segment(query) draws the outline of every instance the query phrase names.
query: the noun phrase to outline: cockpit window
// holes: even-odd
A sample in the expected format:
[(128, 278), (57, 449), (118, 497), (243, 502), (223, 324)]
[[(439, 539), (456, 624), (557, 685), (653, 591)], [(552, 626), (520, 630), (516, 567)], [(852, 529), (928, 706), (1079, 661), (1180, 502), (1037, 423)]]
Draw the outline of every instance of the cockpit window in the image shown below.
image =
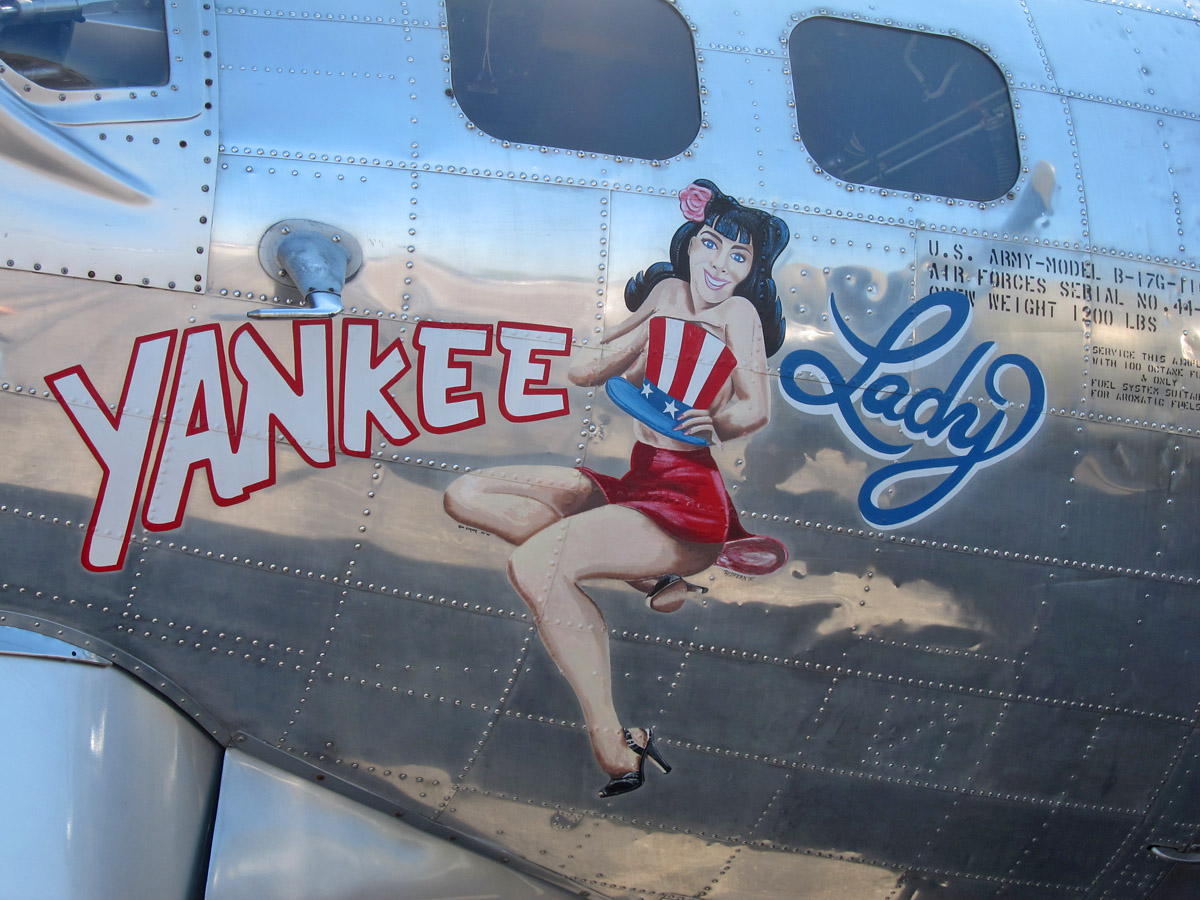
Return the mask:
[(168, 83), (169, 64), (163, 0), (0, 0), (0, 61), (34, 83), (53, 90), (89, 89), (128, 86), (154, 86)]
[(674, 157), (693, 143), (701, 122), (696, 61), (690, 30), (682, 16), (664, 0), (447, 0), (453, 93), (464, 113), (486, 134), (513, 142), (651, 159)]
[(1004, 196), (1016, 181), (1020, 163), (1011, 103), (1003, 75), (989, 57), (967, 42), (955, 38), (828, 17), (814, 17), (801, 21), (790, 34), (790, 56), (800, 138), (816, 163), (832, 176), (857, 184), (978, 201)]

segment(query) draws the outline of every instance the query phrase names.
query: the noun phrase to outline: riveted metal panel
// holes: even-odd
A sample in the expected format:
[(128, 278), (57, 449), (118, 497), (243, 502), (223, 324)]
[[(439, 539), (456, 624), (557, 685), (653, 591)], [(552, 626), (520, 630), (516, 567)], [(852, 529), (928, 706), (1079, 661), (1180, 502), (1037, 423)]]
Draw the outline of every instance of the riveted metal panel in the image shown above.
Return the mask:
[(257, 252), (260, 237), (272, 225), (305, 210), (333, 226), (362, 237), (364, 268), (345, 286), (344, 299), (348, 312), (383, 311), (388, 318), (401, 316), (400, 283), (405, 276), (405, 245), (398, 210), (406, 203), (411, 189), (407, 174), (361, 167), (344, 161), (327, 163), (308, 160), (245, 157), (239, 144), (239, 155), (222, 157), (211, 275), (214, 295), (241, 302), (239, 312), (271, 303), (299, 301), (298, 291), (282, 285), (262, 269)]
[[(74, 504), (64, 508), (61, 495), (38, 492), (23, 492), (14, 497), (8, 493), (0, 511), (0, 536), (11, 557), (6, 560), (3, 574), (0, 578), (0, 590), (28, 597), (40, 605), (44, 600), (52, 611), (44, 614), (68, 616), (73, 624), (92, 634), (99, 634), (114, 611), (124, 607), (129, 587), (128, 578), (119, 573), (108, 573), (97, 576), (82, 570), (61, 573), (46, 560), (78, 559), (83, 541), (88, 511), (77, 509)], [(82, 513), (78, 519), (72, 518), (77, 511)]]
[[(1200, 172), (1190, 151), (1200, 137), (1200, 123), (1191, 118), (1172, 117), (1163, 119), (1162, 138), (1170, 167), (1168, 171), (1172, 180), (1170, 199), (1175, 202), (1173, 207), (1168, 206), (1163, 212), (1168, 219), (1173, 215), (1179, 237), (1179, 254), (1186, 259), (1195, 259), (1197, 255), (1196, 247), (1200, 244), (1200, 204), (1196, 200), (1200, 195)], [(1174, 255), (1175, 250), (1172, 245), (1166, 245), (1165, 250)]]
[[(1156, 841), (1184, 847), (1194, 835), (1191, 732), (1195, 715), (1191, 563), (1193, 294), (1192, 224), (1189, 116), (1085, 98), (1058, 76), (1064, 38), (1039, 32), (1046, 4), (984, 4), (967, 21), (952, 7), (852, 4), (822, 13), (964, 37), (994, 55), (1016, 99), (1024, 169), (1012, 194), (981, 205), (857, 189), (812, 170), (791, 115), (786, 41), (796, 20), (823, 10), (678, 3), (695, 32), (705, 125), (690, 149), (661, 163), (503, 143), (470, 126), (453, 99), (439, 3), (374, 3), (333, 11), (292, 2), (217, 9), (222, 97), (210, 281), (203, 297), (180, 297), (11, 271), (5, 280), (0, 413), (16, 451), (0, 457), (0, 603), (111, 637), (121, 665), (154, 667), (212, 709), (214, 730), (239, 727), (305, 772), (385, 808), (427, 819), (604, 895), (1027, 898), (1147, 896), (1164, 870), (1143, 848)], [(690, 578), (710, 591), (665, 616), (622, 581), (586, 583), (607, 623), (614, 692), (625, 725), (651, 728), (673, 770), (631, 795), (605, 799), (578, 703), (507, 577), (508, 543), (445, 514), (444, 491), (465, 472), (533, 464), (624, 472), (635, 429), (599, 388), (570, 385), (565, 357), (552, 362), (547, 385), (566, 390), (567, 415), (515, 422), (502, 410), (503, 354), (472, 357), (472, 389), (482, 393), (487, 428), (435, 435), (420, 421), (418, 327), (429, 324), (519, 322), (572, 331), (571, 358), (596, 354), (603, 328), (625, 322), (624, 282), (668, 254), (683, 187), (709, 177), (754, 208), (776, 211), (793, 235), (774, 272), (787, 324), (785, 347), (768, 361), (772, 416), (761, 432), (713, 451), (743, 526), (781, 541), (791, 558), (776, 574), (751, 579), (712, 568)], [(179, 527), (153, 533), (136, 523), (122, 571), (86, 573), (80, 553), (102, 471), (43, 379), (79, 363), (106, 404), (117, 405), (136, 336), (218, 324), (225, 345), (249, 309), (299, 300), (258, 263), (258, 239), (289, 216), (323, 221), (358, 239), (366, 257), (330, 335), (336, 382), (344, 324), (372, 327), (377, 351), (398, 340), (412, 365), (388, 390), (418, 432), (404, 444), (374, 433), (367, 458), (335, 451), (333, 466), (316, 470), (279, 439), (276, 482), (229, 506), (212, 501), (200, 471)], [(847, 375), (858, 368), (840, 327), (876, 345), (902, 313), (938, 290), (962, 291), (972, 316), (946, 355), (899, 365), (908, 390), (947, 389), (973, 347), (1022, 356), (1044, 376), (1046, 417), (1020, 453), (975, 471), (960, 492), (923, 518), (888, 530), (869, 524), (859, 498), (864, 482), (890, 464), (855, 445), (837, 419), (786, 403), (779, 368), (790, 353), (809, 348)], [(1067, 3), (1064, 14), (1111, 24), (1127, 16), (1171, 32), (1182, 17), (1111, 3)], [(295, 334), (286, 323), (255, 323), (256, 334), (290, 368)], [(954, 450), (916, 435), (909, 457), (952, 459)], [(996, 413), (979, 374), (957, 399)], [(1033, 398), (1006, 374), (1014, 418)], [(865, 417), (870, 433), (900, 441), (897, 424)], [(932, 334), (937, 318), (900, 335), (901, 342)]]
[[(1102, 563), (1122, 565), (1125, 571), (1134, 570), (1196, 576), (1195, 559), (1180, 543), (1184, 536), (1172, 533), (1165, 525), (1173, 494), (1171, 472), (1177, 454), (1172, 448), (1180, 442), (1178, 437), (1148, 429), (1131, 429), (1087, 423), (1073, 475), (1080, 491), (1073, 509), (1064, 509), (1064, 521), (1089, 550), (1088, 566)], [(1130, 546), (1128, 535), (1133, 531), (1156, 535), (1155, 548)]]
[[(285, 16), (238, 14), (221, 16), (220, 48), (223, 115), (223, 141), (228, 151), (257, 154), (258, 148), (303, 159), (312, 154), (335, 162), (364, 153), (393, 159), (405, 157), (408, 141), (415, 130), (410, 123), (412, 86), (406, 48), (412, 29), (389, 18), (384, 22), (329, 22), (323, 17), (289, 15), (295, 8), (280, 7)], [(351, 143), (339, 124), (347, 95), (367, 114), (359, 116)], [(328, 39), (331, 32), (343, 34), (356, 45), (354, 64), (349, 66), (342, 43)], [(307, 98), (300, 109), (286, 99), (299, 89)], [(293, 52), (296, 46), (310, 48), (301, 63)]]
[[(203, 554), (191, 554), (191, 547), (143, 548), (135, 544), (136, 588), (130, 595), (115, 644), (185, 683), (201, 705), (216, 712), (232, 728), (246, 728), (275, 740), (298, 714), (297, 709), (325, 649), (324, 640), (335, 614), (336, 588), (298, 573), (283, 573), (283, 578), (271, 577), (270, 565), (257, 566), (257, 560), (232, 551), (216, 572)], [(256, 702), (235, 715), (221, 697), (228, 680), (235, 680)], [(265, 611), (286, 602), (288, 612), (277, 621)], [(189, 590), (203, 571), (206, 587), (202, 590)]]
[[(422, 173), (414, 178), (408, 206), (402, 217), (417, 233), (411, 236), (416, 249), (412, 277), (413, 317), (488, 323), (502, 319), (573, 328), (573, 337), (586, 338), (598, 322), (599, 304), (610, 268), (606, 252), (617, 214), (608, 191), (565, 191), (560, 187)], [(521, 276), (536, 269), (537, 280)]]
[[(319, 747), (318, 760), (369, 771), (362, 776), (382, 795), (403, 798), (407, 805), (433, 817), (445, 809), (463, 773), (469, 770), (481, 743), (489, 738), (495, 716), (503, 705), (522, 653), (527, 649), (528, 626), (482, 613), (459, 611), (453, 650), (433, 660), (419, 651), (447, 614), (444, 603), (413, 598), (364, 601), (386, 608), (372, 616), (390, 635), (386, 654), (379, 651), (374, 634), (348, 634), (340, 619), (331, 630), (314, 675), (313, 692), (287, 736), (288, 746)], [(364, 722), (354, 710), (368, 698), (378, 715)], [(339, 606), (339, 614), (355, 613), (354, 605)]]
[(364, 519), (352, 557), (355, 561), (353, 577), (355, 586), (376, 590), (386, 599), (407, 593), (433, 598), (447, 597), (458, 603), (482, 604), (511, 612), (518, 607), (507, 595), (508, 585), (502, 574), (507, 553), (501, 543), (465, 529), (431, 530), (427, 524), (443, 514), (442, 494), (449, 478), (438, 459), (455, 461), (445, 463), (449, 471), (462, 471), (477, 458), (454, 455), (430, 460), (404, 452), (404, 448), (391, 448), (372, 465), (372, 478), (363, 477), (360, 493), (371, 517)]
[[(958, 209), (960, 234), (982, 234), (1001, 239), (1065, 249), (1079, 249), (1088, 245), (1088, 223), (1079, 158), (1078, 143), (1068, 101), (1053, 93), (1018, 88), (1013, 93), (1013, 102), (1017, 109), (1019, 133), (1023, 139), (1024, 149), (1021, 173), (1013, 190), (1014, 198), (1003, 205), (1003, 216), (988, 210)], [(943, 216), (929, 216), (931, 226), (936, 224), (940, 232)]]
[[(1103, 147), (1105, 152), (1082, 152), (1080, 158), (1083, 182), (1088, 191), (1089, 235), (1095, 246), (1170, 261), (1182, 258), (1194, 263), (1195, 256), (1176, 256), (1179, 243), (1178, 226), (1173, 216), (1149, 214), (1143, 201), (1146, 196), (1171, 197), (1173, 188), (1169, 162), (1164, 145), (1163, 117), (1150, 112), (1073, 99), (1069, 101), (1076, 134), (1081, 145)], [(1129, 160), (1138, 160), (1138, 178), (1127, 178), (1125, 167)], [(1091, 185), (1102, 185), (1104, 190), (1093, 190)], [(1164, 257), (1164, 248), (1170, 253)]]
[[(136, 536), (153, 548), (173, 550), (201, 558), (232, 562), (236, 556), (238, 565), (309, 578), (318, 573), (329, 578), (344, 578), (347, 561), (353, 557), (354, 530), (363, 515), (351, 505), (366, 476), (359, 461), (346, 459), (330, 472), (317, 472), (297, 455), (289, 443), (276, 442), (276, 481), (271, 490), (257, 492), (246, 501), (230, 506), (216, 504), (202, 480), (189, 494), (183, 524), (164, 534), (140, 528)], [(181, 561), (176, 556), (159, 554), (151, 557), (169, 570)], [(312, 543), (301, 552), (297, 547), (298, 538)], [(264, 529), (263, 522), (280, 523)], [(234, 581), (240, 576), (230, 573)]]
[[(718, 51), (705, 51), (702, 57), (701, 97), (705, 120), (692, 155), (674, 163), (670, 170), (657, 172), (658, 178), (670, 185), (684, 179), (702, 177), (702, 161), (706, 156), (715, 155), (735, 161), (741, 173), (741, 183), (729, 189), (738, 194), (752, 192), (770, 201), (781, 201), (787, 192), (780, 189), (790, 181), (800, 162), (795, 152), (798, 148), (786, 121), (762, 108), (764, 94), (782, 101), (786, 82), (787, 60), (756, 55)], [(835, 189), (813, 191), (813, 202), (832, 194)]]
[(0, 167), (5, 185), (5, 205), (13, 218), (0, 239), (0, 256), (7, 267), (87, 279), (130, 283), (193, 293), (205, 290), (212, 209), (216, 138), (212, 13), (197, 7), (167, 10), (168, 42), (173, 61), (172, 82), (159, 88), (86, 90), (61, 93), (35, 86), (9, 69), (0, 74), (0, 126), (8, 136)]
[[(1188, 722), (1194, 707), (1182, 687), (1195, 677), (1195, 665), (1190, 648), (1194, 625), (1180, 621), (1189, 594), (1185, 587), (1153, 592), (1136, 580), (1125, 578), (1104, 578), (1060, 572), (1035, 591), (1041, 608), (1022, 671), (1022, 690), (1035, 697), (1074, 698), (1103, 712), (1107, 707), (1157, 717), (1169, 717), (1180, 722)], [(1086, 647), (1085, 661), (1077, 665), (1064, 665), (1062, 659), (1067, 647)]]
[[(1063, 802), (1096, 812), (1120, 812), (1130, 816), (1142, 815), (1173, 761), (1171, 753), (1164, 753), (1162, 748), (1177, 749), (1189, 728), (1178, 721), (1166, 721), (1151, 717), (1087, 712), (1061, 708), (1052, 710), (1016, 702), (1007, 708), (989, 752), (994, 763), (973, 782), (979, 790), (1036, 797), (1048, 802), (1061, 797)], [(1119, 754), (1133, 751), (1143, 762), (1138, 766), (1122, 766), (1116, 761)], [(1069, 773), (1062, 762), (1067, 757), (1077, 761)], [(1034, 759), (1042, 765), (1028, 765)]]
[(1027, 4), (1034, 27), (1045, 43), (1046, 55), (1059, 87), (1075, 96), (1196, 117), (1195, 78), (1181, 77), (1170, 62), (1183, 47), (1200, 37), (1200, 23), (1183, 3), (1173, 10), (1169, 4), (1146, 7), (1127, 6), (1103, 18), (1081, 15), (1083, 4), (1028, 0)]
[[(733, 898), (758, 889), (771, 896), (784, 896), (801, 883), (814, 899), (834, 900), (848, 893), (863, 900), (881, 900), (894, 894), (898, 887), (922, 882), (918, 877), (881, 866), (863, 864), (855, 859), (829, 853), (774, 852), (772, 858), (777, 862), (769, 870), (761, 864), (765, 854), (772, 853), (774, 848), (764, 843), (740, 848), (718, 872), (717, 882), (706, 896), (717, 898)], [(965, 899), (987, 894), (959, 893)], [(949, 880), (939, 878), (939, 884), (945, 884)], [(955, 885), (956, 890), (963, 890), (962, 885)]]
[[(694, 893), (710, 888), (719, 891), (728, 873), (745, 864), (751, 876), (764, 877), (753, 861), (745, 861), (742, 856), (753, 853), (751, 844), (734, 848), (694, 831), (666, 829), (611, 807), (599, 815), (561, 805), (551, 807), (525, 802), (525, 797), (474, 789), (461, 791), (456, 801), (462, 818), (489, 826), (502, 822), (499, 833), (514, 840), (537, 834), (540, 845), (539, 857), (553, 870), (567, 870), (579, 864), (589, 875), (584, 881), (589, 891), (598, 891), (605, 895), (628, 896), (645, 890), (649, 869), (670, 872), (673, 883)], [(859, 867), (846, 865), (842, 876), (865, 885), (895, 884), (886, 872), (859, 871)], [(615, 847), (637, 846), (636, 854), (613, 853)], [(806, 861), (819, 869), (819, 861), (799, 859), (795, 864), (799, 869)], [(771, 888), (756, 880), (755, 888)], [(825, 879), (832, 879), (832, 872), (826, 872)], [(688, 896), (679, 892), (666, 896)]]
[[(633, 796), (618, 807), (614, 801), (597, 797), (603, 778), (597, 783), (593, 773), (579, 772), (569, 763), (572, 752), (587, 751), (587, 739), (581, 728), (568, 731), (548, 723), (526, 724), (507, 716), (496, 725), (495, 746), (499, 748), (515, 740), (528, 749), (530, 765), (502, 775), (503, 761), (486, 745), (465, 785), (477, 791), (498, 792), (492, 783), (501, 776), (510, 786), (503, 793), (521, 802), (549, 803), (551, 799), (545, 788), (547, 779), (558, 781), (566, 788), (554, 800), (571, 813), (635, 824), (647, 824), (662, 832), (690, 832), (705, 839), (731, 843), (747, 839), (785, 773), (745, 757), (741, 758), (716, 745), (667, 740), (660, 749), (671, 765), (679, 767), (667, 779), (683, 773), (682, 790), (673, 790), (656, 798)], [(723, 796), (725, 809), (720, 813), (710, 805), (696, 803), (697, 795), (706, 791)], [(645, 776), (653, 780), (658, 774), (661, 787), (667, 782), (657, 768)], [(615, 857), (611, 848), (589, 851)]]

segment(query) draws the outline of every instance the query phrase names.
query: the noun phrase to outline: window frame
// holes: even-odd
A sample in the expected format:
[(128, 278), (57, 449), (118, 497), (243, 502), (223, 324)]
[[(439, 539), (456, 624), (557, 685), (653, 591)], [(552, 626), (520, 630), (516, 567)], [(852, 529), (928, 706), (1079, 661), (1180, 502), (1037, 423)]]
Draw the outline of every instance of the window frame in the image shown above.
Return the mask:
[[(833, 14), (823, 10), (795, 20), (787, 31), (783, 42), (786, 49), (788, 89), (794, 112), (793, 120), (795, 138), (801, 145), (809, 161), (816, 169), (849, 189), (859, 188), (883, 195), (893, 194), (913, 198), (934, 197), (957, 203), (985, 206), (1011, 199), (1022, 177), (1024, 161), (1023, 137), (1018, 126), (1018, 110), (1013, 93), (1011, 81), (1004, 68), (986, 48), (957, 32), (941, 30), (926, 26), (908, 27), (887, 21)], [(957, 41), (974, 50), (994, 68), (1005, 95), (1015, 154), (1015, 163), (1009, 185), (991, 197), (966, 197), (941, 190), (918, 189), (881, 183), (873, 184), (850, 180), (827, 166), (813, 152), (805, 138), (800, 111), (801, 102), (796, 90), (796, 77), (793, 56), (794, 35), (806, 23), (819, 19), (830, 20), (847, 24), (907, 33), (917, 36)]]
[(636, 153), (567, 146), (555, 143), (544, 143), (524, 138), (502, 136), (484, 128), (463, 103), (463, 96), (470, 93), (460, 91), (452, 48), (449, 0), (446, 0), (445, 59), (448, 68), (450, 89), (447, 94), (469, 125), (481, 135), (502, 143), (506, 147), (538, 149), (544, 148), (563, 153), (582, 154), (618, 161), (630, 160), (654, 164), (679, 159), (695, 148), (707, 121), (703, 101), (703, 80), (701, 74), (701, 49), (698, 45), (695, 32), (682, 12), (672, 0), (653, 0), (678, 17), (682, 33), (686, 33), (691, 56), (691, 72), (695, 82), (694, 99), (696, 106), (695, 130), (688, 141), (668, 156), (644, 156)]
[(211, 28), (205, 27), (206, 17), (212, 17), (211, 4), (184, 4), (163, 0), (167, 58), (167, 81), (160, 85), (65, 89), (47, 88), (23, 76), (0, 58), (0, 90), (7, 90), (47, 121), (60, 125), (84, 125), (123, 121), (136, 122), (193, 118), (210, 106), (204, 98), (212, 92), (214, 77), (208, 73), (215, 69), (215, 43)]

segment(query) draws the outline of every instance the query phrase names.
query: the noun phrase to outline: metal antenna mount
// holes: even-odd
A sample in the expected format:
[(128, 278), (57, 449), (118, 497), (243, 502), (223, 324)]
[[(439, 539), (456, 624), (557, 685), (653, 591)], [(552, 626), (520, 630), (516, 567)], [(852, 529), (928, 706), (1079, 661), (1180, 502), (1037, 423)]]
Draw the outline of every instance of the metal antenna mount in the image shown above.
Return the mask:
[(275, 307), (251, 310), (247, 316), (258, 319), (274, 318), (291, 319), (326, 318), (340, 314), (343, 308), (341, 295), (344, 284), (356, 275), (362, 264), (362, 252), (358, 241), (351, 235), (328, 224), (306, 219), (291, 219), (278, 222), (265, 232), (259, 244), (259, 259), (265, 271), (276, 281), (299, 289), (309, 307)]

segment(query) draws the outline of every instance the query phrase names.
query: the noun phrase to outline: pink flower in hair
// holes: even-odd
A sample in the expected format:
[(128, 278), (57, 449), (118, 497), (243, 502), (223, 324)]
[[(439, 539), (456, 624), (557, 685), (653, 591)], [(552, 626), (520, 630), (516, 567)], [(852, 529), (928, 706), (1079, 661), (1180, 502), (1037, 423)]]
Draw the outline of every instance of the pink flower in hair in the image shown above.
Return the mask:
[(713, 196), (713, 191), (695, 183), (692, 183), (679, 192), (680, 208), (685, 218), (690, 221), (697, 222), (704, 222), (707, 205)]

